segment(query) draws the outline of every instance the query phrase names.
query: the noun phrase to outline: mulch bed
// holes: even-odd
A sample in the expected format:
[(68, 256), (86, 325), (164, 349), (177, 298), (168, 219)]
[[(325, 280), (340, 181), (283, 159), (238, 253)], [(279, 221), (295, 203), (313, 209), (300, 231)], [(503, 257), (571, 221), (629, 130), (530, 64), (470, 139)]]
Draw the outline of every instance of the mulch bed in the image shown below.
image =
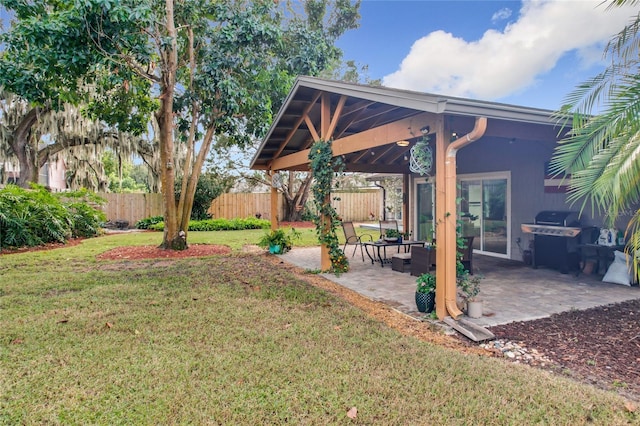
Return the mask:
[(180, 259), (192, 257), (198, 257), (224, 254), (228, 254), (232, 251), (228, 246), (204, 244), (190, 244), (186, 250), (168, 250), (159, 248), (156, 246), (144, 246), (118, 247), (105, 252), (97, 256), (97, 260), (123, 260), (156, 259), (160, 258), (165, 259)]
[[(512, 341), (529, 349), (535, 349), (552, 362), (541, 367), (605, 389), (612, 390), (632, 400), (640, 401), (640, 300), (634, 300), (583, 310), (571, 311), (536, 320), (506, 324), (489, 328), (495, 334), (497, 339)], [(460, 340), (467, 340), (467, 344), (476, 345), (461, 336)]]
[(46, 243), (46, 244), (33, 247), (25, 247), (15, 248), (11, 247), (5, 248), (0, 248), (0, 256), (5, 255), (21, 253), (39, 251), (56, 249), (58, 248), (74, 246), (80, 244), (84, 238), (74, 238), (69, 240), (65, 243)]

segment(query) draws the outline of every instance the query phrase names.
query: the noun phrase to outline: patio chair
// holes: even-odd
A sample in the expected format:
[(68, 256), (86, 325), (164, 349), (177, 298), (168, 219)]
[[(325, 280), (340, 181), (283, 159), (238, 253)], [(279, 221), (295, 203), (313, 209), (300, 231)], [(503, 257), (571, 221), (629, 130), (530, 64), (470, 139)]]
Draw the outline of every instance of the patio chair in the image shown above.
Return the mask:
[(385, 235), (387, 229), (391, 229), (397, 231), (399, 230), (398, 225), (398, 221), (396, 220), (381, 220), (380, 222), (379, 220), (380, 232), (380, 238), (382, 239)]
[(362, 246), (363, 244), (363, 238), (368, 241), (373, 242), (373, 237), (369, 234), (363, 234), (359, 236), (356, 234), (354, 224), (350, 221), (342, 222), (342, 226), (345, 237), (345, 244), (343, 250), (346, 254), (346, 249), (347, 245), (354, 245), (354, 250), (351, 257), (353, 257), (358, 247), (360, 247), (362, 259), (364, 262), (364, 254)]
[(428, 247), (414, 246), (411, 249), (411, 275), (415, 276), (419, 276), (424, 273), (428, 273), (434, 270), (436, 262), (436, 250), (435, 246)]
[[(418, 276), (423, 273), (427, 273), (433, 271), (436, 265), (436, 250), (435, 245), (431, 247), (423, 247), (415, 246), (411, 248), (411, 275)], [(464, 267), (469, 271), (470, 275), (473, 275), (473, 244), (474, 236), (469, 237), (464, 237), (466, 247), (460, 251), (461, 261)]]

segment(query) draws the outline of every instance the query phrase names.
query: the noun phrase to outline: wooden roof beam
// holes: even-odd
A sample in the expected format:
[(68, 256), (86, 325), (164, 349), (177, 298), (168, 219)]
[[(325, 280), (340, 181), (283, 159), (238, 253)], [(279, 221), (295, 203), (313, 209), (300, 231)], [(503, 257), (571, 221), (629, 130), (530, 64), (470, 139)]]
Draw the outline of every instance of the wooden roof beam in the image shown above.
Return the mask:
[[(425, 125), (434, 126), (434, 115), (427, 113), (422, 113), (414, 116), (348, 136), (335, 140), (332, 145), (334, 156), (346, 154), (380, 146), (403, 139), (409, 139), (415, 136), (416, 131)], [(283, 170), (302, 165), (308, 163), (309, 148), (286, 156), (274, 159), (271, 165), (273, 170)]]

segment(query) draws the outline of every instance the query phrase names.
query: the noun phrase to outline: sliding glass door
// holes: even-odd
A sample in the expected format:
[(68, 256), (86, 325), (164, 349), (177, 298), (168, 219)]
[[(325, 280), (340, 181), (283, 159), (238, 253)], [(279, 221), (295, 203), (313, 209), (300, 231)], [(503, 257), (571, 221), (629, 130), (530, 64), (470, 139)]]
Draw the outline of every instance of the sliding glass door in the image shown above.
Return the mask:
[(474, 236), (473, 246), (476, 251), (501, 257), (509, 257), (510, 253), (510, 176), (508, 172), (494, 174), (459, 176), (459, 187), (460, 207), (459, 216), (462, 223), (462, 231), (465, 236)]

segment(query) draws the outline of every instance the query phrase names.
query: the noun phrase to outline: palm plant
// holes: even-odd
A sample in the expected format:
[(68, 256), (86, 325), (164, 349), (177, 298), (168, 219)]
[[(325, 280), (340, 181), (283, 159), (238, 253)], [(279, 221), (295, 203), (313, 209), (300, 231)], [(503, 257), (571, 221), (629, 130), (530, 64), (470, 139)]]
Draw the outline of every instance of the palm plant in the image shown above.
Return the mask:
[[(551, 172), (557, 175), (570, 175), (568, 201), (581, 204), (581, 211), (588, 205), (605, 215), (608, 225), (612, 226), (619, 214), (640, 201), (640, 162), (637, 157), (640, 150), (640, 75), (639, 71), (640, 17), (638, 13), (627, 26), (610, 40), (605, 49), (605, 54), (610, 60), (610, 65), (601, 73), (580, 85), (565, 98), (565, 106), (555, 114), (560, 123), (570, 125), (572, 129), (569, 135), (559, 143), (551, 162)], [(630, 251), (640, 250), (640, 210), (636, 210), (627, 230)], [(639, 0), (613, 0), (608, 8), (617, 7), (627, 4), (635, 5)], [(636, 271), (639, 260), (633, 255)], [(598, 108), (603, 108), (597, 115), (591, 115)]]

